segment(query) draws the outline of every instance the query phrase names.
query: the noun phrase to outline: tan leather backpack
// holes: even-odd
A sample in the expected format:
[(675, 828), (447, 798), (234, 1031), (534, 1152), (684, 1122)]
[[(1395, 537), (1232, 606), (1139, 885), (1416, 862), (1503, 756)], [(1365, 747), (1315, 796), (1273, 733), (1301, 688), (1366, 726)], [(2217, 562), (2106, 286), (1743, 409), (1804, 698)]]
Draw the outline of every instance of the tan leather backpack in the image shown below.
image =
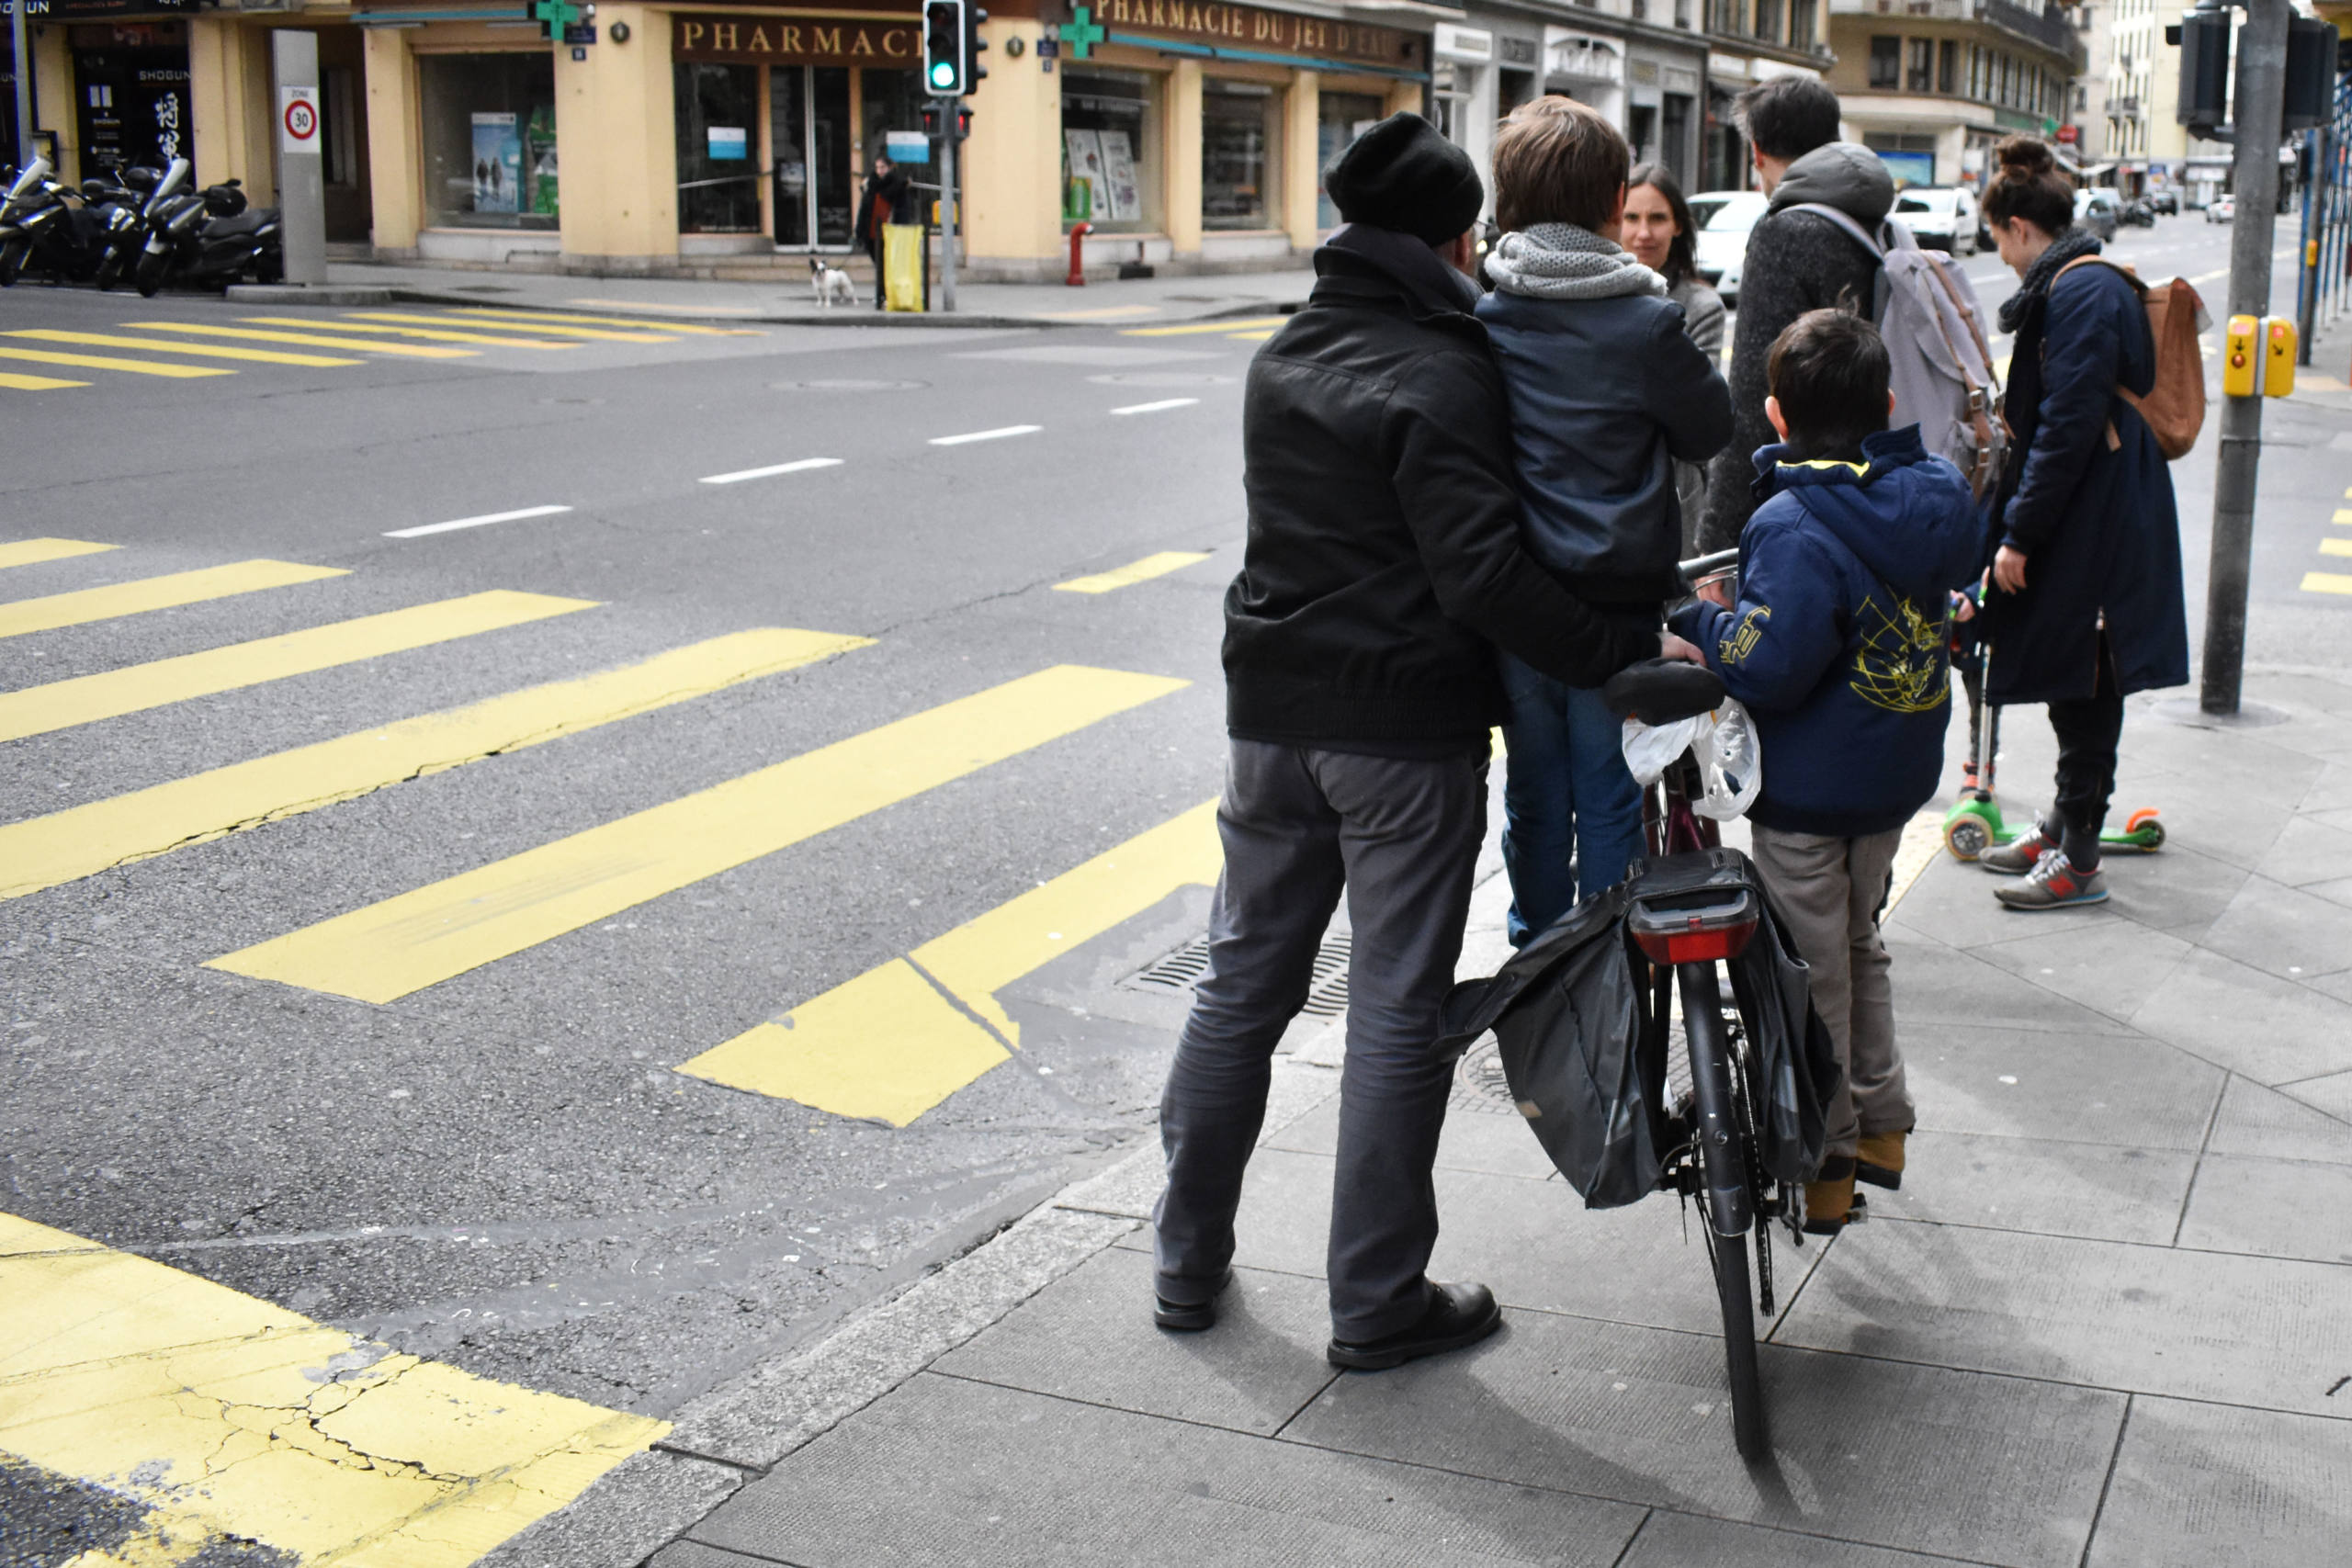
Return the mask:
[[(2203, 303), (2192, 286), (2178, 276), (2157, 286), (2143, 283), (2131, 265), (2101, 256), (2084, 256), (2067, 264), (2052, 277), (2052, 285), (2079, 265), (2102, 265), (2124, 276), (2138, 293), (2147, 311), (2155, 349), (2156, 367), (2154, 384), (2144, 398), (2119, 387), (2117, 392), (2141, 414), (2167, 461), (2185, 457), (2196, 444), (2206, 412), (2205, 371), (2199, 333), (2211, 323)], [(2120, 444), (2111, 423), (2108, 434), (2110, 448)]]

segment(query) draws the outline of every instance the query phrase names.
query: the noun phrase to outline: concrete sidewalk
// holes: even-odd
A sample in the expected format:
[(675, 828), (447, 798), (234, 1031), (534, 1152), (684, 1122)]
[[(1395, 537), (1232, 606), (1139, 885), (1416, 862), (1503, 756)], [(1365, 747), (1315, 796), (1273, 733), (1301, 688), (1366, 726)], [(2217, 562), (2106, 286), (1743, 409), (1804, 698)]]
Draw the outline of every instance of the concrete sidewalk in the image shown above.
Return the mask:
[(1315, 276), (1306, 267), (1261, 273), (1122, 280), (1099, 276), (1085, 287), (960, 283), (956, 314), (878, 312), (873, 309), (871, 277), (858, 283), (856, 305), (820, 307), (805, 276), (745, 281), (611, 277), (338, 261), (329, 266), (330, 287), (388, 288), (405, 300), (644, 316), (659, 319), (917, 326), (1144, 326), (1276, 313), (1305, 299)]
[[(2159, 805), (2171, 839), (2159, 854), (2113, 859), (2107, 907), (2028, 917), (1996, 906), (1991, 877), (1913, 840), (1915, 878), (1888, 919), (1898, 1008), (1921, 1119), (1903, 1193), (1871, 1193), (1871, 1221), (1799, 1251), (1777, 1238), (1780, 1308), (1762, 1357), (1779, 1458), (1752, 1470), (1735, 1456), (1704, 1253), (1670, 1199), (1589, 1214), (1557, 1178), (1473, 1050), (1450, 1115), (1437, 1177), (1445, 1225), (1433, 1272), (1490, 1282), (1508, 1308), (1506, 1331), (1476, 1350), (1378, 1374), (1333, 1374), (1321, 1268), (1336, 1113), (1333, 1038), (1283, 1061), (1240, 1223), (1239, 1280), (1223, 1323), (1204, 1336), (1166, 1336), (1151, 1326), (1147, 1224), (1157, 1150), (1143, 1149), (812, 1350), (689, 1410), (662, 1446), (485, 1561), (671, 1568), (934, 1563), (1534, 1563), (1884, 1568), (1951, 1562), (2054, 1568), (2194, 1568), (2340, 1562), (2352, 1513), (2352, 682), (2273, 671), (2249, 682), (2275, 722), (2211, 726), (2181, 702), (2132, 701), (2117, 812)], [(2014, 807), (2045, 799), (2052, 746), (2036, 713), (2010, 724), (2003, 771)], [(1481, 887), (1465, 973), (1499, 960), (1502, 884)]]

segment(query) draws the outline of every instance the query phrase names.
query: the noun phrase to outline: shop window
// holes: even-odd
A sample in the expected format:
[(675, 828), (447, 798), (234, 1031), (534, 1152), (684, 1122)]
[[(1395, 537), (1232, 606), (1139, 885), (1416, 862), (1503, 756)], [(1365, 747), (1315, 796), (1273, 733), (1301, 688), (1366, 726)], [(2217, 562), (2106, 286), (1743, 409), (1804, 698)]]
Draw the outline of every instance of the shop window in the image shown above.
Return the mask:
[(1871, 37), (1868, 73), (1868, 85), (1874, 89), (1895, 89), (1899, 85), (1899, 77), (1902, 40), (1897, 37), (1882, 35)]
[(1687, 185), (1690, 172), (1689, 164), (1689, 138), (1694, 106), (1693, 96), (1668, 93), (1662, 97), (1661, 160)]
[(1274, 227), (1279, 214), (1280, 124), (1281, 100), (1270, 85), (1211, 79), (1203, 83), (1203, 226), (1209, 231), (1256, 230)]
[(1657, 161), (1659, 156), (1657, 143), (1657, 110), (1656, 106), (1635, 104), (1628, 111), (1628, 141), (1634, 161), (1638, 164)]
[[(856, 175), (860, 191), (876, 157), (886, 152), (888, 132), (916, 133), (922, 131), (922, 96), (918, 73), (904, 70), (869, 69), (862, 71), (860, 85), (861, 148)], [(906, 164), (900, 170), (914, 183), (936, 186), (940, 172), (940, 148), (935, 139), (929, 143), (930, 162)], [(910, 192), (910, 198), (920, 204), (922, 218), (928, 219), (933, 192), (920, 189)], [(894, 220), (911, 224), (919, 215), (912, 211), (894, 215)]]
[(1328, 230), (1341, 221), (1329, 195), (1320, 189), (1320, 171), (1328, 171), (1348, 144), (1385, 116), (1385, 103), (1374, 95), (1325, 92), (1318, 98), (1317, 165), (1318, 175), (1318, 225)]
[(757, 232), (761, 229), (758, 187), (758, 67), (707, 62), (680, 62), (674, 65), (679, 226), (682, 232)]
[(1928, 39), (1913, 39), (1908, 41), (1908, 61), (1905, 86), (1908, 92), (1924, 94), (1931, 90), (1935, 49), (1934, 40)]
[(425, 54), (418, 58), (429, 226), (549, 229), (559, 226), (555, 105), (551, 53), (542, 49), (522, 52), (486, 54)]
[(1156, 74), (1089, 69), (1068, 72), (1062, 79), (1062, 220), (1065, 226), (1083, 221), (1106, 233), (1159, 231), (1165, 224), (1161, 189), (1163, 78)]

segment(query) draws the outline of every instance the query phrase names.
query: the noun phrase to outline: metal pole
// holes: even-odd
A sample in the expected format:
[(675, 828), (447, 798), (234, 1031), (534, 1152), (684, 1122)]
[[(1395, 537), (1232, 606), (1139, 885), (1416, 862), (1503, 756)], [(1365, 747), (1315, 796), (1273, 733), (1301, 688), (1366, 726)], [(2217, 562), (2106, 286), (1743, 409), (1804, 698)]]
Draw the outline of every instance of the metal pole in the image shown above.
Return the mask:
[(12, 73), (14, 77), (17, 160), (19, 166), (28, 164), (32, 155), (33, 118), (32, 69), (29, 55), (27, 15), (29, 0), (8, 0), (11, 15), (12, 50)]
[(312, 287), (328, 282), (324, 232), (322, 104), (316, 33), (282, 28), (270, 33), (278, 124), (274, 138), (278, 144), (277, 175), (283, 282)]
[[(2234, 101), (2233, 218), (2229, 313), (2262, 318), (2268, 310), (2278, 193), (2278, 152), (2281, 141), (2286, 49), (2291, 8), (2289, 0), (2247, 0), (2248, 19), (2239, 32)], [(2213, 512), (2200, 697), (2202, 712), (2226, 716), (2239, 711), (2243, 679), (2252, 537), (2261, 435), (2260, 372), (2255, 396), (2224, 398)]]
[(2304, 150), (2301, 232), (2298, 249), (2298, 365), (2311, 367), (2318, 303), (2320, 230), (2324, 207), (2320, 197), (2326, 173), (2324, 160), (2329, 123), (2325, 121), (2307, 132)]
[(941, 299), (943, 310), (950, 314), (956, 311), (956, 249), (958, 228), (957, 194), (956, 133), (961, 104), (959, 98), (936, 99), (942, 118), (942, 199), (944, 206), (942, 231)]

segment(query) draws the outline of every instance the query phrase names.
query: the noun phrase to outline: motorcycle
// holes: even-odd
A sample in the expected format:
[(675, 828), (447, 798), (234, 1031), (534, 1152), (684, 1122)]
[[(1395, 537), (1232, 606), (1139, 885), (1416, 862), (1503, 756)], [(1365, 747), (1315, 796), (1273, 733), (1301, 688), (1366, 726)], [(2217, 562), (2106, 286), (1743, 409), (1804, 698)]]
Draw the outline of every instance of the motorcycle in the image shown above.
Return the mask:
[(52, 167), (45, 159), (34, 157), (19, 171), (0, 203), (0, 287), (13, 286), (36, 251), (45, 245), (68, 215), (62, 186), (49, 178)]
[(2120, 215), (2120, 220), (2123, 225), (2154, 228), (2156, 220), (2156, 210), (2150, 202), (2143, 198), (2132, 201), (2125, 206)]
[(147, 197), (160, 177), (158, 170), (132, 167), (117, 170), (112, 179), (86, 179), (84, 184), (85, 209), (95, 217), (98, 230), (94, 239), (98, 257), (89, 275), (101, 292), (111, 288), (130, 266), (144, 242), (141, 211)]
[(279, 214), (277, 209), (251, 209), (239, 180), (232, 179), (195, 193), (187, 189), (190, 164), (187, 159), (174, 159), (141, 211), (145, 238), (134, 268), (134, 284), (142, 298), (153, 298), (168, 279), (228, 286), (250, 271), (257, 282), (272, 283), (284, 277)]

